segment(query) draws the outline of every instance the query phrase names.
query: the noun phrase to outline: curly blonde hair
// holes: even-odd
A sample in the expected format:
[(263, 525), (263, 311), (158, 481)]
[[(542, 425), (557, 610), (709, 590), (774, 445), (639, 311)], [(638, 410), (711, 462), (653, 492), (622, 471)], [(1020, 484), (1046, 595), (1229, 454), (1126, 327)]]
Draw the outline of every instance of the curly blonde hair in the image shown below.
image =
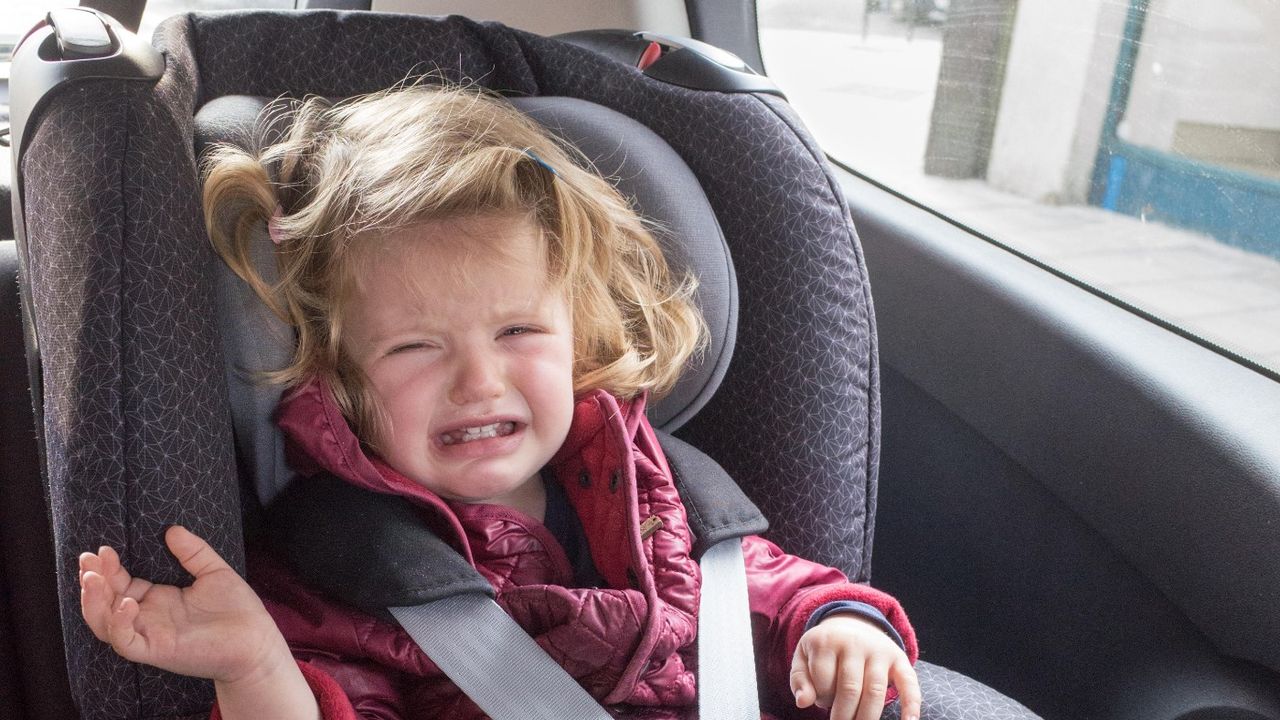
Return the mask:
[[(297, 345), (290, 365), (267, 375), (270, 381), (295, 386), (316, 377), (325, 380), (360, 439), (372, 445), (380, 430), (380, 409), (361, 370), (343, 349), (343, 310), (353, 284), (352, 258), (362, 240), (411, 225), (492, 213), (520, 213), (535, 220), (547, 252), (548, 280), (567, 291), (574, 329), (574, 393), (602, 388), (625, 399), (646, 391), (659, 396), (671, 389), (689, 358), (705, 344), (706, 326), (693, 304), (694, 279), (673, 275), (652, 232), (611, 184), (595, 173), (581, 153), (556, 139), (504, 100), (473, 89), (416, 85), (379, 92), (333, 104), (319, 98), (278, 101), (259, 117), (257, 153), (225, 145), (214, 147), (205, 158), (204, 208), (208, 232), (218, 253), (275, 313), (296, 329)], [(280, 280), (269, 284), (252, 265), (250, 250), (268, 220), (282, 239), (275, 252)], [(289, 122), (284, 132), (270, 130), (282, 119)]]

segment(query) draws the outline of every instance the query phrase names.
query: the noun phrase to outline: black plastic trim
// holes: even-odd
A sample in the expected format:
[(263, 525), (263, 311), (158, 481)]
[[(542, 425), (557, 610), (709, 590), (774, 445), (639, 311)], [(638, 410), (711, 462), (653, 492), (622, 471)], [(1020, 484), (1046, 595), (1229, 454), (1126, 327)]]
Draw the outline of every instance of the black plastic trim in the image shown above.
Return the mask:
[(145, 11), (147, 0), (81, 0), (80, 7), (93, 10), (112, 18), (131, 33), (136, 33), (140, 27), (142, 17)]
[(686, 0), (685, 4), (692, 36), (715, 46), (728, 50), (744, 60), (750, 68), (762, 73), (764, 69), (759, 43), (756, 9), (756, 2), (752, 0)]
[(297, 9), (330, 9), (352, 11), (368, 11), (372, 10), (372, 0), (295, 0), (295, 5)]
[(165, 59), (156, 49), (106, 15), (97, 12), (113, 39), (114, 53), (100, 57), (83, 59), (63, 59), (58, 51), (59, 44), (54, 28), (47, 24), (28, 36), (15, 51), (11, 67), (10, 90), (10, 118), (15, 180), (20, 178), (18, 172), (25, 147), (24, 137), (26, 125), (44, 103), (66, 84), (93, 79), (131, 80), (156, 82), (165, 70)]
[(656, 42), (664, 49), (658, 60), (644, 70), (646, 75), (672, 84), (693, 89), (729, 92), (770, 94), (785, 98), (784, 94), (770, 78), (757, 73), (744, 61), (733, 53), (705, 42), (656, 33), (641, 32), (636, 35), (646, 42)]
[(645, 75), (674, 85), (700, 90), (741, 93), (764, 93), (786, 98), (773, 80), (754, 71), (748, 63), (730, 51), (699, 40), (645, 31), (637, 32), (615, 29), (578, 31), (556, 35), (555, 38), (593, 51), (635, 67), (649, 43), (656, 43), (663, 48), (660, 58), (644, 69)]

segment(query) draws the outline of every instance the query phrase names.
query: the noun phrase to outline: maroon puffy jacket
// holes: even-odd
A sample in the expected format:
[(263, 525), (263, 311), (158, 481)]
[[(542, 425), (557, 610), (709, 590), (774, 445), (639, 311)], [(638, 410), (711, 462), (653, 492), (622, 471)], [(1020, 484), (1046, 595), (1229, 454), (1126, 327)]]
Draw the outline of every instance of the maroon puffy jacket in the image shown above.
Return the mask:
[[(645, 417), (643, 399), (624, 403), (599, 390), (577, 401), (570, 433), (549, 466), (581, 519), (592, 558), (607, 588), (573, 588), (568, 556), (542, 524), (511, 508), (449, 503), (364, 452), (322, 384), (312, 383), (292, 393), (282, 402), (276, 419), (290, 440), (291, 465), (305, 476), (325, 471), (363, 488), (405, 496), (421, 506), (425, 523), (464, 556), (495, 587), (498, 603), (568, 672), (615, 715), (658, 719), (696, 717), (695, 646), (700, 575), (684, 510), (659, 444)], [(290, 645), (328, 720), (354, 718), (396, 720), (484, 718), (483, 713), (454, 686), (401, 628), (307, 589), (273, 559), (258, 556), (250, 561), (250, 579)], [(807, 620), (817, 607), (834, 600), (856, 600), (876, 606), (901, 634), (913, 663), (917, 654), (914, 633), (897, 601), (865, 585), (850, 584), (841, 572), (786, 554), (772, 543), (754, 535), (743, 540), (762, 703), (767, 715), (796, 714), (788, 686), (791, 657)], [(641, 523), (659, 528), (642, 536)]]

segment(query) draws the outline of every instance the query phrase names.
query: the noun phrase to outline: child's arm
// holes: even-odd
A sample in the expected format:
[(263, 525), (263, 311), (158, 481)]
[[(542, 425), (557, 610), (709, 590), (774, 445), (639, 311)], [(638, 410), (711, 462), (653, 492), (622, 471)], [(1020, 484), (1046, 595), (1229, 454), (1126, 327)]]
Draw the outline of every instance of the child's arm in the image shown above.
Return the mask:
[(98, 553), (84, 553), (79, 558), (82, 614), (96, 637), (110, 644), (123, 658), (177, 673), (214, 680), (222, 719), (265, 718), (316, 720), (320, 716), (316, 701), (279, 630), (253, 590), (204, 540), (176, 525), (166, 532), (166, 545), (196, 581), (184, 588), (157, 584), (129, 576), (113, 548), (103, 546)]
[(880, 717), (890, 685), (896, 688), (901, 705), (901, 720), (917, 720), (920, 714), (921, 698), (916, 675), (906, 654), (879, 626), (859, 616), (842, 614), (828, 617), (801, 636), (793, 657), (789, 683), (799, 708), (815, 705), (830, 709), (830, 720), (875, 720)]
[[(832, 707), (838, 695), (852, 696), (840, 702), (840, 716), (833, 712), (831, 718), (878, 718), (886, 697), (901, 696), (901, 718), (919, 717), (919, 695), (914, 670), (910, 667), (917, 653), (914, 632), (896, 599), (865, 585), (850, 583), (841, 571), (787, 554), (767, 540), (754, 536), (743, 539), (750, 605), (755, 629), (756, 652), (768, 681), (761, 688), (762, 700), (776, 712), (785, 712), (785, 707)], [(839, 611), (809, 628), (821, 615), (843, 600), (867, 604), (880, 613), (902, 640), (906, 651), (875, 622)], [(875, 670), (876, 682), (866, 678), (867, 669)]]

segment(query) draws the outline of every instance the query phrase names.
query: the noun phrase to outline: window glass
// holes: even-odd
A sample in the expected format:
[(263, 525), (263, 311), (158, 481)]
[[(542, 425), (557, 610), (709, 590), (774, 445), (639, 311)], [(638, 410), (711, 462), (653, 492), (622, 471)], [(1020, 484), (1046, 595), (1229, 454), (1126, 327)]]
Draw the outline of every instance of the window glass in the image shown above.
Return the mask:
[(7, 60), (17, 40), (23, 36), (45, 16), (49, 10), (74, 4), (57, 0), (7, 0), (4, 12), (0, 12), (0, 59)]
[(1270, 0), (887, 0), (758, 0), (764, 64), (832, 157), (852, 169), (947, 215), (956, 221), (1253, 363), (1280, 372), (1280, 155), (1280, 3)]

